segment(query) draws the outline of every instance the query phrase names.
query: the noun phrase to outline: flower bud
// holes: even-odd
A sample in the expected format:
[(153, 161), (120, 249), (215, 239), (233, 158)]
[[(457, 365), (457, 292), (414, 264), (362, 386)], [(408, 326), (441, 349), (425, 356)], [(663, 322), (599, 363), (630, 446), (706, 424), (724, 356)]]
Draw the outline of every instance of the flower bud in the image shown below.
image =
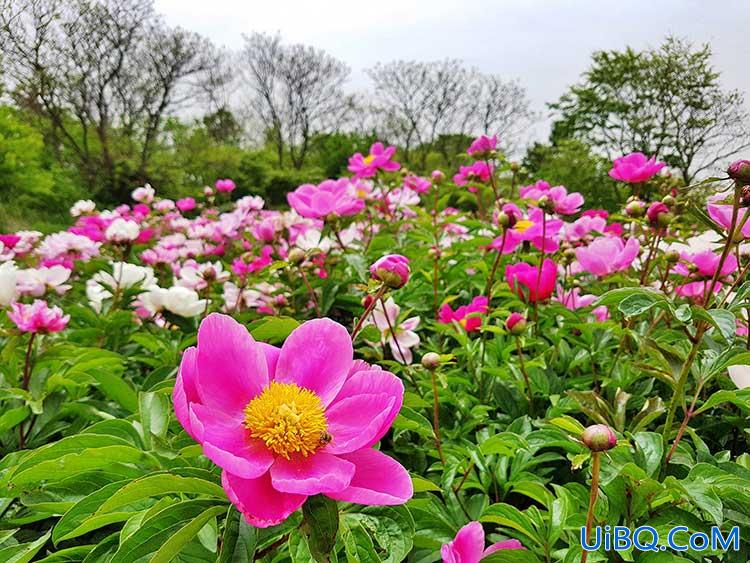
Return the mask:
[(676, 203), (676, 199), (671, 195), (667, 195), (663, 197), (661, 201), (666, 205), (670, 207), (673, 207)]
[(423, 367), (429, 370), (435, 370), (440, 366), (442, 362), (439, 354), (432, 352), (428, 352), (422, 357), (421, 362)]
[(740, 200), (743, 207), (750, 207), (750, 185), (744, 185), (741, 190)]
[(445, 174), (440, 170), (434, 170), (431, 174), (431, 176), (432, 180), (435, 185), (440, 185), (445, 179)]
[(670, 223), (674, 216), (670, 212), (669, 208), (663, 202), (654, 202), (649, 207), (646, 214), (649, 221), (652, 226), (666, 227)]
[(520, 163), (514, 161), (510, 163), (510, 170), (515, 173), (517, 173), (520, 169)]
[(288, 256), (288, 261), (292, 264), (296, 265), (301, 263), (305, 258), (305, 253), (302, 249), (295, 247), (290, 250)]
[(665, 260), (669, 263), (678, 263), (681, 257), (678, 251), (673, 250), (668, 252), (665, 255)]
[(504, 227), (508, 227), (510, 223), (511, 219), (511, 217), (507, 214), (503, 212), (499, 212), (497, 216), (497, 221), (498, 225)]
[(394, 254), (384, 256), (371, 265), (370, 272), (374, 279), (381, 281), (389, 287), (396, 289), (404, 286), (408, 281), (410, 274), (409, 261), (405, 256)]
[(738, 183), (744, 185), (750, 184), (750, 160), (737, 160), (730, 165), (727, 171), (729, 177)]
[(518, 336), (524, 333), (527, 327), (527, 322), (524, 316), (516, 312), (512, 312), (508, 317), (505, 323), (505, 327), (512, 335)]
[(625, 213), (629, 216), (634, 218), (638, 218), (644, 216), (645, 207), (644, 203), (639, 200), (633, 200), (626, 205), (625, 209)]
[(614, 432), (609, 426), (602, 424), (598, 424), (587, 427), (582, 434), (582, 442), (593, 452), (598, 452), (607, 451), (615, 447), (617, 443), (617, 438)]
[(554, 203), (548, 196), (544, 195), (545, 196), (540, 197), (537, 202), (537, 206), (541, 209), (545, 211), (550, 212), (554, 211)]
[(663, 213), (659, 214), (658, 219), (658, 226), (663, 228), (668, 226), (674, 219), (674, 215), (670, 212), (668, 213)]

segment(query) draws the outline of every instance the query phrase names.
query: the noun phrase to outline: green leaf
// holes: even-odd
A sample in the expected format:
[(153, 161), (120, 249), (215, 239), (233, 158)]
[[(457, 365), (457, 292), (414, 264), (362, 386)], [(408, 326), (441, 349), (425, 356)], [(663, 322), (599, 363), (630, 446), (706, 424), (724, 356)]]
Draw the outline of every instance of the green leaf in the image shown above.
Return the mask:
[(501, 550), (481, 559), (483, 563), (539, 563), (540, 559), (530, 551), (526, 550)]
[(257, 543), (257, 533), (256, 528), (251, 526), (246, 523), (242, 514), (238, 512), (234, 506), (231, 506), (226, 520), (224, 533), (222, 537), (221, 546), (221, 550), (217, 563), (248, 563), (254, 560), (254, 556)]
[(525, 536), (535, 544), (540, 546), (544, 543), (537, 532), (531, 520), (523, 513), (515, 507), (504, 503), (498, 503), (488, 507), (479, 519), (483, 522), (492, 522), (507, 528), (515, 530)]
[(656, 477), (662, 466), (664, 451), (663, 439), (661, 435), (651, 432), (639, 432), (633, 436), (636, 446), (636, 461), (637, 465), (645, 470), (649, 476)]
[(733, 342), (736, 329), (736, 321), (735, 316), (732, 312), (725, 309), (711, 309), (707, 311), (704, 309), (697, 307), (693, 310), (693, 315), (697, 318), (708, 322), (715, 327), (726, 341)]
[(22, 406), (6, 410), (0, 417), (0, 432), (6, 431), (15, 427), (26, 419), (30, 414), (30, 410), (28, 406)]
[(138, 402), (144, 442), (147, 449), (151, 449), (152, 440), (152, 436), (156, 436), (160, 438), (164, 438), (166, 434), (169, 420), (169, 413), (171, 409), (171, 405), (169, 399), (162, 393), (147, 393), (141, 392), (138, 396)]
[(226, 499), (226, 494), (220, 485), (197, 477), (184, 477), (167, 473), (157, 473), (133, 480), (117, 491), (105, 502), (98, 509), (97, 513), (109, 512), (121, 507), (131, 504), (143, 499), (167, 494), (182, 493), (189, 493), (208, 496), (218, 499)]
[(45, 544), (48, 540), (51, 532), (49, 531), (33, 542), (23, 543), (0, 549), (0, 560), (4, 563), (28, 563), (32, 561), (34, 557)]
[(149, 561), (149, 563), (169, 563), (182, 550), (184, 546), (195, 538), (203, 527), (212, 519), (226, 511), (225, 507), (217, 506), (209, 509), (194, 518), (175, 533), (161, 546), (153, 557)]
[(291, 317), (281, 316), (268, 316), (249, 324), (248, 328), (254, 339), (258, 341), (276, 344), (284, 341), (294, 329), (299, 326), (299, 322)]
[(566, 415), (564, 416), (558, 417), (548, 420), (549, 423), (569, 433), (574, 436), (579, 437), (585, 429), (582, 424), (572, 417)]
[(177, 533), (189, 522), (216, 507), (214, 501), (200, 500), (191, 500), (174, 503), (170, 503), (144, 518), (135, 530), (123, 540), (109, 563), (133, 563), (141, 558), (157, 552), (173, 535)]
[(308, 543), (311, 552), (317, 561), (327, 561), (327, 557), (335, 545), (339, 524), (338, 507), (336, 501), (322, 495), (316, 495), (308, 498), (302, 508), (305, 523), (309, 531), (309, 539)]
[(746, 412), (750, 412), (750, 388), (736, 390), (724, 390), (718, 391), (711, 395), (695, 412), (696, 415), (711, 409), (723, 403), (730, 403), (739, 407)]
[(81, 499), (63, 515), (52, 530), (52, 540), (56, 545), (61, 541), (74, 538), (106, 525), (125, 520), (132, 514), (126, 513), (109, 513), (94, 519), (90, 518), (111, 495), (123, 487), (129, 481), (121, 481), (115, 483), (111, 483)]

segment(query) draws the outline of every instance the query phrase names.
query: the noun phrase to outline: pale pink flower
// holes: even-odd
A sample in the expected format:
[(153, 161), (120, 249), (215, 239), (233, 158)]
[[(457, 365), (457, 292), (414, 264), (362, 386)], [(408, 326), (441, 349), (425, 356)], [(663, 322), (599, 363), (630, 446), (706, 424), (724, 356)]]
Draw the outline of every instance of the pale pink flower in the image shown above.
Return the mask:
[(385, 302), (385, 308), (381, 301), (376, 304), (370, 316), (365, 322), (365, 326), (373, 325), (381, 331), (381, 340), (389, 345), (393, 357), (399, 362), (406, 365), (411, 364), (413, 359), (411, 348), (418, 346), (421, 339), (415, 331), (420, 323), (420, 316), (415, 316), (399, 322), (400, 307), (394, 301), (392, 297)]
[(63, 310), (56, 306), (50, 307), (45, 300), (36, 300), (31, 304), (27, 304), (15, 303), (11, 304), (11, 311), (8, 312), (8, 316), (22, 333), (36, 333), (45, 334), (59, 332), (63, 330), (67, 325), (70, 319), (70, 315), (63, 315)]
[(635, 237), (629, 238), (625, 243), (621, 238), (613, 236), (596, 237), (588, 246), (576, 248), (576, 256), (583, 270), (599, 277), (605, 276), (629, 268), (640, 252), (640, 243)]

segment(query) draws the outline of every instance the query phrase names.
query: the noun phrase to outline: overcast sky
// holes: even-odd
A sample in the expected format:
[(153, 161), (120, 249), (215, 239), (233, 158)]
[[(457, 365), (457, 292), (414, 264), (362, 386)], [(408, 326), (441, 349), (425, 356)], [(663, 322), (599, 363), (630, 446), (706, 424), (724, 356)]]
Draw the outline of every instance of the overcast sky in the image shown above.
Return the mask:
[(220, 45), (233, 49), (242, 47), (242, 34), (254, 31), (280, 32), (284, 41), (305, 43), (324, 49), (352, 66), (352, 89), (366, 88), (368, 82), (363, 70), (379, 62), (397, 59), (432, 60), (456, 57), (483, 71), (519, 79), (527, 89), (535, 110), (542, 113), (543, 121), (538, 128), (538, 135), (546, 134), (546, 103), (557, 99), (587, 69), (591, 52), (602, 49), (641, 48), (658, 45), (664, 36), (671, 33), (696, 42), (709, 42), (714, 50), (714, 61), (726, 87), (750, 91), (750, 0), (377, 0), (156, 0), (156, 9), (165, 16), (168, 23), (201, 33)]

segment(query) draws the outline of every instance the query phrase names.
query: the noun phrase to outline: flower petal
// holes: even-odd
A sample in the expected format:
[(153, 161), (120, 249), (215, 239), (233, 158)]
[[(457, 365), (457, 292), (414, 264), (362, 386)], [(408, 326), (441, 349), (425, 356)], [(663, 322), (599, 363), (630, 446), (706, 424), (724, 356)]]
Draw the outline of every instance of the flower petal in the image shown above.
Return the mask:
[(385, 393), (352, 396), (338, 401), (325, 412), (328, 420), (328, 430), (332, 437), (332, 441), (325, 450), (335, 454), (352, 452), (368, 446), (379, 433), (395, 402), (395, 398)]
[(353, 351), (351, 339), (346, 329), (341, 325), (329, 319), (324, 318), (307, 321), (292, 332), (283, 344), (276, 368), (275, 381), (282, 383), (294, 383), (315, 392), (320, 398), (325, 407), (330, 403), (343, 386), (353, 362)]
[(446, 560), (464, 563), (479, 563), (483, 556), (485, 536), (481, 523), (475, 521), (463, 526), (458, 532), (454, 540), (442, 546), (441, 553)]
[(205, 455), (212, 461), (224, 469), (239, 477), (250, 479), (258, 477), (267, 472), (273, 463), (274, 457), (263, 443), (250, 437), (249, 431), (245, 428), (241, 418), (233, 418), (199, 404), (192, 404), (191, 409), (191, 422), (192, 428), (196, 429), (197, 439), (201, 444)]
[(254, 340), (246, 328), (227, 315), (212, 313), (202, 321), (198, 331), (198, 353), (197, 357), (198, 375), (197, 386), (203, 404), (224, 412), (241, 412), (250, 400), (261, 393), (264, 388), (268, 386), (268, 367), (263, 350)]
[(222, 484), (229, 499), (245, 517), (248, 523), (257, 527), (264, 528), (280, 524), (293, 513), (300, 508), (307, 498), (306, 496), (280, 492), (273, 488), (270, 477), (268, 473), (256, 479), (244, 479), (223, 470), (222, 475)]
[(289, 460), (282, 457), (277, 458), (270, 471), (272, 482), (275, 489), (283, 492), (310, 495), (339, 492), (346, 488), (350, 483), (355, 471), (355, 464), (328, 453), (320, 451), (306, 458), (293, 458)]
[(411, 479), (408, 473), (398, 462), (377, 450), (369, 449), (363, 449), (357, 452), (338, 456), (355, 464), (356, 470), (349, 487), (338, 493), (327, 493), (327, 496), (336, 500), (367, 505), (396, 505), (406, 503), (413, 495), (413, 488)]
[(189, 404), (198, 399), (197, 391), (195, 386), (197, 349), (194, 347), (189, 347), (184, 351), (183, 356), (176, 379), (172, 397), (176, 417), (187, 433), (194, 439), (197, 439), (191, 427), (190, 421)]
[[(379, 396), (385, 394), (394, 400), (389, 409), (384, 411), (385, 417), (379, 417), (379, 428), (367, 440), (362, 442), (359, 448), (370, 447), (377, 443), (386, 433), (390, 428), (393, 421), (401, 410), (404, 394), (404, 385), (398, 377), (389, 372), (379, 369), (372, 369), (365, 371), (360, 371), (351, 375), (326, 414), (329, 422), (329, 429), (334, 439), (327, 449), (333, 453), (339, 453), (345, 450), (339, 449), (343, 435), (344, 428), (353, 424), (341, 416), (345, 411), (334, 410), (338, 403), (353, 397)], [(373, 401), (372, 406), (378, 405), (378, 401)], [(354, 451), (352, 448), (345, 451)], [(361, 433), (365, 434), (364, 428)]]

